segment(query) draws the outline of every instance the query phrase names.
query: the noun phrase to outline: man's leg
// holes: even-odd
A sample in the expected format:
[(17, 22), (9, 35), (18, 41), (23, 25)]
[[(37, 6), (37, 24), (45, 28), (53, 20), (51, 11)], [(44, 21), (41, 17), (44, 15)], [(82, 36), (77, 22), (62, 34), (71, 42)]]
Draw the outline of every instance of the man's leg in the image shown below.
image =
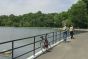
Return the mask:
[(64, 32), (63, 34), (64, 42), (68, 41), (67, 40), (67, 32)]

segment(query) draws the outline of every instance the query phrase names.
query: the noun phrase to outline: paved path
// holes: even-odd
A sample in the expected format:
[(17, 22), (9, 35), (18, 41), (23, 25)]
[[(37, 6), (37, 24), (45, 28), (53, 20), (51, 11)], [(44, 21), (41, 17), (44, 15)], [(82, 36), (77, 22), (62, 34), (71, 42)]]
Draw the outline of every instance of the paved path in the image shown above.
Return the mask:
[(51, 52), (50, 52), (43, 54), (36, 59), (88, 59), (88, 32), (85, 33), (81, 33), (75, 36), (75, 39), (72, 39), (71, 42), (67, 43), (63, 43), (63, 42), (52, 49)]

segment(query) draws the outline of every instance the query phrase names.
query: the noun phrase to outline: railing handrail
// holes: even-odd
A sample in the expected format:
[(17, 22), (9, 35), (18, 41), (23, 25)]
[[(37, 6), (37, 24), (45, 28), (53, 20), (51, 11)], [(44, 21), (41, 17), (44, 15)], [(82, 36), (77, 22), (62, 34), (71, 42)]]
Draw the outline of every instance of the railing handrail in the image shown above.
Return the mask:
[[(35, 37), (42, 36), (47, 34), (50, 35), (48, 34), (53, 34), (54, 35), (54, 33), (61, 32), (59, 31), (54, 31), (56, 32), (51, 32), (47, 33), (34, 36), (24, 38), (13, 40), (0, 43), (0, 45), (8, 43), (11, 43), (12, 44), (12, 48), (5, 51), (0, 52), (1, 53), (7, 52), (8, 51), (12, 51), (12, 59), (14, 59), (23, 55), (27, 54), (28, 52), (32, 52), (33, 50), (35, 56), (35, 50), (41, 48), (41, 47), (36, 48), (35, 45), (35, 43), (43, 41), (41, 40), (35, 41)], [(13, 54), (15, 53), (13, 52), (16, 48), (17, 49), (30, 45), (33, 44), (34, 48), (31, 50), (25, 53), (15, 57), (14, 56)], [(24, 40), (25, 39), (29, 39), (30, 38), (34, 38), (34, 41), (31, 43), (19, 46), (20, 47), (14, 47), (14, 42), (17, 41)], [(52, 36), (53, 37), (53, 40), (48, 43), (55, 41), (54, 40), (54, 36)], [(60, 34), (55, 34), (55, 37), (56, 36)], [(47, 37), (47, 38), (51, 38), (52, 37), (50, 36), (51, 37)], [(57, 39), (56, 37), (55, 39)], [(53, 44), (54, 44), (54, 43), (53, 42)]]
[(47, 34), (53, 33), (54, 32), (49, 32), (51, 33), (48, 33), (37, 35), (29, 37), (18, 39), (8, 41), (2, 42), (1, 41), (0, 45), (6, 43), (13, 42), (14, 41), (18, 41), (31, 38), (44, 35)]

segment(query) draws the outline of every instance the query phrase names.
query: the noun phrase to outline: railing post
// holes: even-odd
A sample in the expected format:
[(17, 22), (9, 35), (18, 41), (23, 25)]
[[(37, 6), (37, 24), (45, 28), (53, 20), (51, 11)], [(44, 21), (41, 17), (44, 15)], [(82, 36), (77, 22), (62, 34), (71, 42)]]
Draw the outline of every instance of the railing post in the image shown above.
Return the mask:
[(55, 44), (57, 41), (57, 32), (54, 33), (56, 33), (55, 38)]
[(60, 41), (62, 37), (61, 36), (61, 30), (60, 33)]
[(34, 51), (33, 50), (34, 59), (35, 59), (35, 35), (34, 37), (34, 45), (33, 49)]
[(14, 59), (14, 41), (12, 41), (12, 59)]
[(47, 35), (49, 34), (46, 33), (45, 37), (48, 41), (48, 39)]
[(53, 33), (53, 45), (54, 43), (54, 31)]

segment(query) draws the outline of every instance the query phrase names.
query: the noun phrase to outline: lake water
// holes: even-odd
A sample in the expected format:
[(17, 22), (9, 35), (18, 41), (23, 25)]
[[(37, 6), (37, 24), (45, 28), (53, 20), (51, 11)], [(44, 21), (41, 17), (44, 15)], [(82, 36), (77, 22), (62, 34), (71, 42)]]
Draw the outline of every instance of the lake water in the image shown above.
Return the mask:
[[(44, 28), (30, 27), (0, 27), (0, 43), (3, 42), (7, 41), (14, 40), (22, 38), (30, 37), (33, 36), (47, 33), (56, 31), (56, 29), (50, 28)], [(19, 49), (15, 51), (14, 49), (14, 52), (17, 52), (13, 54), (16, 56), (19, 55), (32, 49), (33, 49), (33, 48), (32, 44), (31, 46), (28, 46), (24, 48)], [(15, 44), (15, 48), (16, 47), (26, 44), (30, 42), (30, 43), (33, 42), (33, 39), (27, 39), (29, 40), (24, 40), (13, 43)], [(0, 45), (0, 51), (2, 51), (6, 49), (10, 49), (11, 47), (11, 43), (7, 44)], [(0, 59), (11, 59), (11, 56), (7, 57), (9, 56), (2, 56), (1, 54)], [(31, 52), (31, 53), (27, 55), (17, 59), (25, 59), (25, 57), (30, 56), (28, 55), (33, 54), (33, 52)], [(40, 43), (36, 44), (38, 47), (39, 44)], [(26, 50), (24, 49), (26, 48)]]
[(21, 38), (29, 37), (37, 35), (46, 33), (54, 31), (56, 31), (52, 28), (34, 28), (30, 27), (32, 28), (24, 27), (26, 28), (22, 27), (20, 28), (14, 27), (0, 27), (0, 42), (12, 40), (15, 40)]

